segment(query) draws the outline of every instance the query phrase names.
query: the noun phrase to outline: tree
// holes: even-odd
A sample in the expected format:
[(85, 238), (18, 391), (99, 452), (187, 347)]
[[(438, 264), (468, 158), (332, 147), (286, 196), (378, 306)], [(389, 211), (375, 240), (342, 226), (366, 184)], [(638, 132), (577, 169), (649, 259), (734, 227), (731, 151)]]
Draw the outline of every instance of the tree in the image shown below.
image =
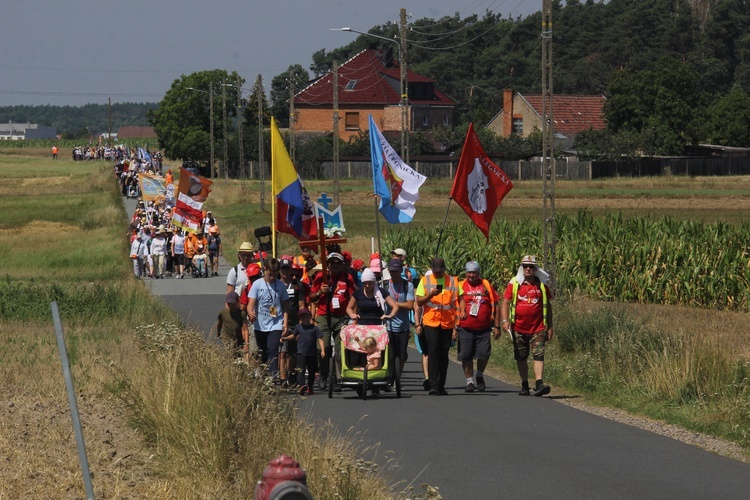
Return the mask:
[[(223, 142), (223, 118), (221, 81), (233, 83), (237, 81), (238, 76), (236, 72), (230, 73), (219, 69), (193, 73), (175, 80), (156, 109), (148, 112), (148, 120), (154, 128), (159, 140), (159, 145), (169, 158), (198, 160), (205, 163), (209, 162), (211, 137), (210, 132), (211, 117), (210, 113), (209, 90), (213, 85), (214, 101), (214, 142), (217, 146)], [(237, 113), (236, 99), (227, 96), (227, 120), (231, 120)], [(240, 79), (240, 86), (245, 81)]]
[(309, 74), (300, 64), (295, 64), (290, 66), (286, 72), (278, 75), (272, 79), (271, 90), (271, 113), (277, 121), (280, 128), (285, 128), (289, 127), (289, 100), (290, 94), (289, 90), (291, 84), (296, 94), (309, 83)]
[(695, 121), (695, 107), (700, 107), (705, 100), (705, 96), (700, 89), (700, 78), (696, 71), (686, 63), (669, 57), (665, 57), (658, 61), (656, 69), (639, 71), (620, 71), (615, 73), (610, 82), (609, 89), (610, 97), (605, 106), (605, 115), (610, 132), (631, 131), (641, 135), (644, 140), (643, 146), (644, 152), (652, 154), (682, 154), (685, 144), (696, 143), (698, 135)]
[(704, 131), (703, 139), (708, 143), (728, 146), (745, 147), (750, 147), (750, 96), (739, 85), (735, 85), (729, 93), (716, 99), (707, 109), (705, 120), (703, 121)]

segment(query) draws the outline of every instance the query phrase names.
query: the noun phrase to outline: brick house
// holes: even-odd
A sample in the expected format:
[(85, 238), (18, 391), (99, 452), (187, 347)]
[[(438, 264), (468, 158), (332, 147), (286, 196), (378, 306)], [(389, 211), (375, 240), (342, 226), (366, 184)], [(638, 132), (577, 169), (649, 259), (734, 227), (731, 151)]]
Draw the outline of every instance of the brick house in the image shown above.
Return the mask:
[[(368, 114), (372, 114), (381, 132), (401, 131), (400, 66), (394, 59), (392, 50), (365, 49), (341, 65), (338, 70), (339, 137), (345, 141), (368, 129)], [(438, 125), (452, 125), (455, 102), (436, 89), (433, 80), (407, 70), (407, 78), (410, 131), (427, 130)], [(309, 85), (295, 96), (295, 132), (333, 133), (333, 75), (329, 72)]]
[(122, 126), (119, 130), (117, 134), (118, 140), (134, 138), (156, 138), (157, 136), (152, 126)]
[[(603, 129), (607, 126), (604, 117), (604, 108), (606, 97), (599, 95), (553, 95), (553, 126), (555, 135), (560, 145), (566, 148), (572, 145), (577, 133), (591, 128), (597, 130)], [(518, 93), (514, 95), (512, 90), (506, 89), (503, 93), (503, 109), (488, 123), (487, 128), (507, 139), (513, 132), (527, 138), (535, 129), (542, 130), (542, 95), (526, 95)]]

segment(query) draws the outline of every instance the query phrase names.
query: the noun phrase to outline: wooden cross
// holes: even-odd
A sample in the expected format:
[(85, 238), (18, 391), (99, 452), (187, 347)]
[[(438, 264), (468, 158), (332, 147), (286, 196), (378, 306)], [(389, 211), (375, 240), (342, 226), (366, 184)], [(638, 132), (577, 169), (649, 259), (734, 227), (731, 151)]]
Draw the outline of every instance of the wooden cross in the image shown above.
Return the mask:
[(299, 241), (299, 247), (314, 247), (318, 248), (321, 261), (323, 276), (325, 276), (327, 272), (327, 255), (326, 244), (337, 243), (339, 244), (347, 242), (347, 238), (326, 238), (324, 230), (323, 217), (318, 217), (318, 240)]

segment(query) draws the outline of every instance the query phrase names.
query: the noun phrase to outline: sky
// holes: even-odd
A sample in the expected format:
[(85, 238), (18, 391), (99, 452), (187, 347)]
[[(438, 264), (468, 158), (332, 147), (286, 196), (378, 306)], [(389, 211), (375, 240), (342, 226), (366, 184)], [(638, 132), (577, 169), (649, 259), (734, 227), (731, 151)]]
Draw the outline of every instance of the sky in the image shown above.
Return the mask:
[(313, 53), (321, 49), (331, 50), (353, 41), (358, 34), (330, 30), (347, 26), (363, 32), (389, 21), (398, 23), (400, 8), (405, 8), (412, 21), (424, 18), (437, 19), (458, 13), (462, 19), (474, 14), (482, 15), (488, 10), (515, 19), (542, 10), (542, 0), (369, 0), (216, 0), (210, 1), (176, 0), (12, 0), (4, 3), (0, 17), (0, 106), (49, 104), (78, 106), (89, 103), (106, 104), (110, 97), (112, 102), (159, 102), (176, 79), (194, 72), (216, 69), (239, 72), (250, 88), (258, 75), (262, 76), (265, 89), (270, 89), (271, 80), (295, 63), (309, 70)]

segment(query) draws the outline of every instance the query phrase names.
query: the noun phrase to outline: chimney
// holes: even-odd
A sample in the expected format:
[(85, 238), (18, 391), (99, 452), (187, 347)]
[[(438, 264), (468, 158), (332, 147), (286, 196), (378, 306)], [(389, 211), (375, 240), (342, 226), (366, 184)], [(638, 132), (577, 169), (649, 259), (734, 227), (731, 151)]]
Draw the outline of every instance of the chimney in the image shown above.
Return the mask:
[(513, 93), (512, 89), (503, 89), (503, 138), (509, 138), (513, 130)]

